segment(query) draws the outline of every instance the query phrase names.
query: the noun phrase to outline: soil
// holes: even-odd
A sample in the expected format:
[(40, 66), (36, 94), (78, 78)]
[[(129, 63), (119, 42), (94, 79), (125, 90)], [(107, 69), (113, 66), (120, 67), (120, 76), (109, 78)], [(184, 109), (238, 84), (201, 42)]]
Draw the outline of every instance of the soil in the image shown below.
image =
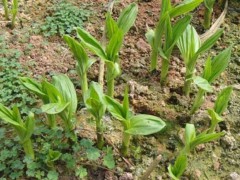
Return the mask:
[[(149, 63), (150, 47), (146, 41), (145, 35), (147, 27), (154, 28), (159, 15), (161, 5), (159, 0), (138, 0), (139, 10), (138, 17), (135, 25), (125, 37), (124, 45), (120, 53), (120, 57), (122, 69), (122, 74), (116, 81), (116, 89), (115, 98), (122, 100), (125, 85), (129, 84), (131, 88), (130, 94), (132, 109), (137, 113), (143, 113), (155, 115), (160, 117), (167, 122), (168, 126), (164, 132), (150, 136), (133, 138), (132, 156), (124, 160), (118, 155), (118, 148), (121, 142), (121, 128), (107, 116), (105, 120), (107, 130), (105, 136), (109, 143), (115, 147), (115, 151), (117, 162), (116, 172), (124, 172), (121, 177), (109, 171), (99, 171), (98, 176), (89, 167), (89, 179), (132, 179), (141, 175), (157, 155), (162, 154), (162, 160), (158, 166), (151, 175), (151, 179), (170, 179), (167, 173), (167, 168), (169, 163), (173, 162), (182, 144), (184, 129), (186, 123), (192, 123), (196, 125), (198, 132), (208, 128), (209, 120), (206, 110), (208, 108), (213, 107), (217, 92), (228, 85), (232, 85), (234, 89), (229, 106), (224, 115), (224, 122), (220, 124), (218, 131), (223, 130), (227, 133), (221, 140), (200, 146), (195, 150), (190, 157), (188, 169), (184, 174), (183, 179), (208, 179), (212, 180), (225, 179), (231, 179), (235, 180), (240, 179), (240, 91), (240, 4), (237, 0), (229, 1), (228, 13), (223, 26), (224, 30), (224, 34), (215, 46), (210, 50), (208, 54), (214, 55), (230, 45), (233, 46), (231, 61), (228, 68), (214, 84), (215, 92), (207, 95), (206, 100), (199, 111), (193, 116), (189, 116), (188, 113), (197, 90), (193, 89), (190, 97), (185, 97), (182, 92), (183, 78), (185, 70), (183, 62), (178, 53), (175, 51), (171, 61), (171, 67), (169, 72), (167, 85), (163, 87), (160, 86), (159, 79), (160, 72), (149, 73)], [(47, 7), (54, 3), (47, 0), (26, 1), (24, 5), (20, 3), (20, 12), (16, 27), (13, 31), (6, 27), (7, 22), (0, 15), (0, 36), (4, 36), (10, 48), (19, 49), (22, 53), (20, 61), (33, 77), (43, 76), (48, 77), (55, 73), (65, 73), (76, 79), (78, 78), (72, 73), (75, 69), (75, 61), (72, 56), (62, 38), (57, 36), (49, 38), (44, 37), (38, 30), (39, 26), (43, 23), (48, 11)], [(86, 29), (97, 38), (101, 39), (104, 21), (104, 14), (106, 7), (106, 0), (71, 0), (74, 4), (88, 3), (90, 9), (94, 9), (94, 13), (85, 25)], [(94, 139), (93, 133), (94, 127), (86, 121), (86, 111), (83, 109), (79, 111), (79, 124), (80, 136)], [(134, 0), (123, 0), (114, 4), (113, 16), (117, 18), (120, 10)], [(194, 24), (198, 26), (199, 33), (203, 33), (203, 30), (198, 22), (202, 17), (202, 11), (201, 7), (194, 14)], [(96, 64), (89, 72), (89, 80), (97, 80), (98, 67)], [(199, 58), (197, 70), (201, 69), (206, 58), (207, 54)], [(213, 19), (216, 19), (221, 11), (217, 9)], [(161, 60), (159, 59), (159, 68), (161, 65)]]

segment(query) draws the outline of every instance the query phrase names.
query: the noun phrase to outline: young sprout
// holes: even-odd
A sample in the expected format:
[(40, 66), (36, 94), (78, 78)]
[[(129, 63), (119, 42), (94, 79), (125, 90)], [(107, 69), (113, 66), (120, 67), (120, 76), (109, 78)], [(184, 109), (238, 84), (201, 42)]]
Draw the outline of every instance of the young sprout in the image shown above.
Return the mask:
[(104, 144), (103, 129), (104, 129), (102, 119), (104, 115), (106, 110), (106, 106), (103, 99), (104, 95), (101, 87), (98, 83), (94, 82), (92, 82), (89, 89), (85, 95), (85, 104), (89, 112), (94, 116), (96, 123), (97, 141), (97, 145), (99, 149), (103, 149), (102, 148)]
[(87, 72), (88, 70), (95, 61), (96, 60), (90, 59), (89, 59), (84, 49), (80, 43), (78, 41), (71, 37), (67, 35), (64, 35), (64, 39), (73, 53), (75, 58), (76, 58), (77, 62), (77, 71), (80, 78), (80, 82), (82, 91), (82, 94), (84, 102), (85, 102), (84, 97), (87, 91), (88, 91), (88, 87)]
[(32, 143), (31, 138), (32, 134), (33, 134), (35, 122), (34, 115), (32, 112), (29, 112), (28, 116), (24, 122), (22, 119), (19, 110), (15, 105), (12, 110), (11, 110), (0, 103), (0, 119), (1, 119), (8, 123), (13, 127), (17, 134), (20, 140), (20, 144), (22, 144), (24, 149), (25, 154), (33, 159), (34, 159), (34, 152)]
[(9, 20), (9, 15), (8, 4), (8, 0), (2, 0), (2, 2), (4, 7), (4, 11), (5, 15), (4, 13), (6, 20)]
[(221, 116), (221, 115), (225, 110), (227, 108), (228, 102), (229, 102), (232, 91), (232, 87), (227, 87), (221, 91), (218, 96), (213, 109), (208, 109), (208, 113), (211, 119), (211, 125), (209, 130), (207, 131), (211, 133), (214, 132), (216, 127), (218, 123), (222, 122), (223, 120)]
[(13, 0), (12, 8), (11, 13), (12, 11), (12, 17), (11, 26), (12, 30), (15, 26), (15, 22), (18, 11), (18, 0)]
[(213, 7), (215, 3), (216, 0), (204, 0), (205, 9), (204, 16), (204, 21), (203, 25), (205, 29), (209, 29), (211, 25), (211, 21), (212, 17)]
[(76, 92), (74, 86), (71, 81), (67, 76), (63, 74), (58, 74), (60, 75), (53, 76), (53, 82), (52, 84), (44, 80), (40, 83), (39, 83), (32, 79), (24, 77), (20, 78), (21, 81), (24, 86), (29, 90), (42, 99), (44, 105), (42, 107), (42, 111), (48, 114), (49, 126), (53, 128), (56, 127), (56, 122), (55, 115), (57, 114), (60, 116), (64, 123), (64, 128), (68, 131), (72, 131), (74, 127), (75, 111), (76, 113), (77, 105), (77, 97)]
[(108, 46), (104, 47), (102, 46), (99, 41), (98, 41), (86, 31), (80, 28), (77, 28), (77, 34), (80, 39), (82, 44), (89, 49), (98, 56), (102, 60), (106, 63), (107, 67), (107, 73), (106, 77), (107, 81), (107, 94), (111, 97), (113, 97), (114, 91), (114, 80), (120, 73), (120, 67), (118, 55), (123, 42), (124, 36), (129, 30), (130, 28), (134, 23), (136, 18), (137, 12), (138, 9), (137, 4), (133, 3), (124, 9), (119, 18), (117, 22), (116, 23), (108, 12), (106, 22), (107, 33), (107, 36), (109, 40)]
[(193, 77), (197, 60), (200, 54), (204, 53), (208, 50), (214, 45), (221, 35), (223, 31), (224, 30), (219, 30), (203, 43), (201, 41), (199, 36), (196, 31), (194, 27), (190, 25), (188, 25), (188, 26), (182, 35), (177, 41), (177, 45), (180, 51), (185, 64), (186, 70), (184, 86), (183, 90), (184, 90), (185, 95), (189, 96), (191, 84), (192, 83), (191, 78)]
[(62, 154), (60, 154), (62, 153), (58, 151), (54, 151), (50, 149), (49, 150), (49, 151), (46, 157), (45, 163), (46, 163), (48, 167), (53, 168), (54, 168), (54, 162), (58, 160)]
[(199, 90), (197, 94), (191, 110), (190, 113), (190, 114), (194, 114), (200, 107), (204, 101), (204, 97), (206, 92), (211, 92), (213, 91), (211, 85), (210, 85), (214, 80), (220, 76), (220, 75), (226, 68), (227, 67), (230, 60), (231, 52), (231, 47), (226, 49), (220, 53), (214, 58), (213, 59), (209, 58), (207, 59), (202, 77), (197, 76), (197, 77), (192, 78), (194, 82), (199, 88)]
[(128, 154), (131, 136), (134, 135), (147, 135), (152, 134), (158, 132), (164, 128), (166, 123), (159, 118), (155, 116), (143, 114), (134, 115), (130, 110), (129, 108), (129, 104), (128, 89), (126, 88), (124, 97), (123, 104), (121, 104), (112, 98), (108, 96), (105, 96), (105, 99), (108, 111), (112, 114), (112, 116), (120, 121), (123, 127), (123, 129), (122, 146), (121, 151), (124, 156), (127, 156)]
[(224, 135), (224, 132), (217, 133), (213, 132), (211, 133), (207, 133), (207, 131), (205, 131), (197, 135), (196, 134), (195, 126), (192, 124), (187, 124), (185, 128), (185, 142), (184, 147), (180, 152), (173, 166), (170, 164), (168, 168), (168, 171), (171, 178), (175, 180), (179, 180), (182, 175), (186, 169), (188, 164), (187, 159), (188, 154), (195, 149), (198, 145), (212, 141), (219, 139), (220, 137)]
[[(150, 44), (152, 49), (150, 58), (151, 62), (150, 71), (153, 71), (157, 69), (157, 65), (158, 53), (164, 60), (165, 58), (164, 63), (162, 70), (166, 71), (164, 72), (163, 73), (161, 79), (162, 79), (162, 83), (164, 83), (166, 73), (168, 68), (167, 69), (167, 64), (169, 64), (166, 59), (168, 59), (171, 54), (172, 49), (175, 44), (177, 40), (176, 38), (180, 35), (184, 29), (184, 25), (178, 24), (182, 28), (178, 31), (177, 27), (172, 29), (170, 26), (169, 20), (170, 20), (175, 17), (180, 16), (189, 12), (196, 8), (203, 0), (197, 0), (185, 1), (181, 4), (178, 5), (174, 7), (171, 4), (170, 0), (163, 0), (161, 12), (159, 20), (155, 30), (151, 30), (150, 28), (146, 34), (147, 39)], [(183, 21), (187, 24), (188, 20), (191, 16), (187, 16)], [(163, 46), (163, 36), (165, 32), (165, 39), (168, 39)]]

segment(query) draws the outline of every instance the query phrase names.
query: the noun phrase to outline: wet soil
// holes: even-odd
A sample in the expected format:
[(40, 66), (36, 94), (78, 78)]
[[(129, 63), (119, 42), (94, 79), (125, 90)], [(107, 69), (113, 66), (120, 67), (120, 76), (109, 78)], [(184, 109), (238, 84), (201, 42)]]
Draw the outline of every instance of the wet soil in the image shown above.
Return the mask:
[[(231, 62), (228, 68), (214, 84), (215, 92), (207, 95), (205, 102), (199, 111), (193, 116), (188, 115), (196, 90), (194, 87), (190, 97), (185, 97), (182, 92), (183, 78), (185, 70), (183, 62), (178, 53), (176, 51), (171, 60), (171, 67), (169, 72), (167, 85), (163, 87), (160, 86), (159, 80), (160, 70), (149, 74), (149, 65), (150, 47), (146, 41), (145, 34), (147, 30), (147, 26), (153, 28), (157, 22), (161, 5), (159, 0), (152, 0), (148, 1), (138, 0), (139, 12), (135, 26), (130, 31), (125, 38), (124, 45), (120, 53), (120, 57), (122, 69), (122, 73), (116, 82), (116, 90), (115, 97), (121, 100), (123, 95), (125, 84), (131, 85), (130, 93), (132, 109), (137, 113), (145, 113), (155, 115), (160, 117), (167, 122), (168, 126), (164, 132), (152, 136), (142, 137), (133, 137), (132, 156), (125, 160), (120, 157), (118, 151), (121, 141), (121, 128), (119, 124), (111, 121), (109, 116), (105, 117), (106, 128), (107, 130), (105, 136), (108, 140), (110, 145), (114, 146), (118, 166), (115, 171), (122, 172), (122, 179), (129, 179), (140, 176), (158, 154), (162, 154), (163, 157), (159, 165), (152, 174), (150, 179), (170, 179), (167, 174), (167, 165), (173, 161), (182, 145), (183, 134), (186, 123), (194, 123), (199, 132), (207, 128), (209, 124), (209, 119), (207, 115), (206, 109), (212, 107), (216, 98), (216, 93), (228, 85), (232, 85), (234, 89), (230, 103), (228, 108), (224, 115), (224, 121), (217, 129), (226, 131), (226, 135), (218, 141), (199, 146), (190, 156), (189, 167), (185, 173), (183, 179), (208, 179), (212, 180), (225, 179), (233, 179), (234, 172), (240, 175), (240, 58), (240, 5), (239, 1), (233, 1), (229, 2), (228, 14), (222, 27), (225, 29), (224, 34), (218, 42), (208, 54), (214, 55), (230, 45), (234, 46), (233, 47)], [(33, 77), (45, 76), (50, 77), (55, 73), (65, 73), (76, 79), (77, 77), (73, 74), (75, 67), (75, 61), (61, 37), (56, 37), (47, 38), (39, 33), (39, 25), (42, 24), (47, 14), (47, 7), (52, 5), (55, 1), (40, 0), (36, 1), (26, 1), (25, 6), (21, 3), (17, 27), (13, 30), (8, 29), (5, 21), (1, 19), (0, 24), (0, 35), (4, 36), (10, 48), (19, 49), (22, 53), (20, 61), (27, 71), (30, 71)], [(102, 0), (93, 1), (81, 0), (70, 0), (76, 4), (86, 3), (94, 10), (94, 14), (84, 26), (88, 31), (99, 39), (101, 38), (103, 30), (104, 14), (106, 7), (106, 1)], [(79, 128), (81, 136), (95, 139), (94, 132), (94, 125), (86, 121), (86, 111), (83, 109), (79, 111)], [(99, 171), (98, 176), (89, 169), (90, 179), (116, 179), (118, 177), (108, 171)], [(115, 4), (113, 11), (113, 16), (117, 18), (120, 10), (134, 0), (124, 0)], [(193, 13), (195, 17), (193, 24), (198, 25), (197, 28), (201, 34), (203, 30), (198, 22), (202, 15), (200, 10)], [(98, 68), (96, 64), (89, 72), (89, 80), (97, 80)], [(197, 71), (201, 70), (203, 63), (206, 58), (207, 54), (201, 57), (198, 64)], [(220, 14), (216, 11), (214, 19)], [(161, 60), (159, 59), (159, 68), (161, 65)]]

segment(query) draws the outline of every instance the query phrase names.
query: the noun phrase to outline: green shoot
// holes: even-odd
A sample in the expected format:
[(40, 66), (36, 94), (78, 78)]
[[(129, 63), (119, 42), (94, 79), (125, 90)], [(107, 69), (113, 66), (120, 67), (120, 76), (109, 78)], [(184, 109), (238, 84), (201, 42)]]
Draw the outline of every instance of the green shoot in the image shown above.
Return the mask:
[(204, 23), (203, 25), (205, 29), (209, 29), (211, 25), (211, 21), (212, 17), (213, 7), (216, 0), (204, 0), (205, 9), (204, 16)]
[(24, 149), (25, 154), (33, 159), (34, 159), (34, 153), (33, 146), (31, 141), (31, 137), (33, 133), (35, 124), (34, 114), (31, 111), (25, 121), (23, 121), (20, 115), (19, 109), (15, 106), (14, 106), (12, 110), (11, 110), (0, 103), (0, 119), (1, 119), (8, 123), (14, 128), (20, 139), (20, 144), (22, 144)]
[(11, 28), (13, 29), (15, 26), (15, 22), (18, 11), (18, 0), (13, 0), (12, 4), (13, 2), (12, 7), (12, 11), (11, 9), (12, 15)]
[(193, 79), (195, 84), (200, 88), (198, 92), (192, 107), (190, 114), (194, 114), (200, 107), (204, 101), (204, 97), (206, 92), (212, 92), (212, 89), (210, 84), (217, 78), (220, 76), (220, 75), (226, 68), (227, 67), (230, 60), (231, 52), (231, 47), (223, 51), (214, 58), (213, 59), (209, 58), (207, 59), (202, 77), (195, 77), (191, 79)]
[(185, 80), (183, 89), (185, 94), (188, 96), (190, 92), (191, 82), (192, 84), (191, 78), (193, 77), (197, 60), (200, 54), (207, 51), (208, 50), (214, 45), (221, 35), (223, 31), (219, 30), (203, 43), (201, 43), (200, 38), (195, 29), (193, 26), (189, 25), (184, 32), (177, 42), (177, 45), (182, 55), (186, 68)]
[(82, 91), (82, 94), (84, 102), (85, 102), (84, 97), (87, 91), (88, 91), (88, 87), (87, 72), (88, 70), (95, 61), (96, 60), (90, 59), (89, 59), (84, 49), (80, 43), (73, 38), (67, 35), (64, 35), (64, 39), (73, 53), (77, 61), (77, 71), (80, 78), (80, 82)]
[[(181, 33), (182, 30), (175, 28), (175, 33), (167, 30), (171, 29), (170, 25), (169, 27), (169, 19), (185, 14), (195, 9), (203, 0), (195, 0), (185, 1), (181, 4), (174, 7), (171, 4), (170, 0), (163, 0), (162, 4), (162, 8), (159, 20), (155, 30), (154, 31), (150, 29), (149, 30), (146, 35), (147, 38), (151, 46), (152, 50), (150, 58), (151, 62), (150, 71), (153, 71), (157, 69), (157, 62), (159, 51), (159, 47), (160, 49), (160, 55), (163, 57), (161, 52), (165, 52), (163, 50), (162, 43), (162, 39), (165, 32), (165, 38), (169, 40), (167, 41), (172, 43), (169, 44), (169, 42), (167, 47), (165, 44), (165, 51), (168, 51), (164, 53), (167, 58), (163, 58), (165, 59), (165, 65), (164, 70), (167, 71), (167, 64), (166, 60), (171, 54), (172, 49), (171, 45), (174, 45), (176, 39), (173, 39), (173, 36), (178, 37)], [(162, 84), (163, 82), (165, 77), (164, 77), (166, 73), (165, 71), (162, 76)], [(182, 25), (183, 30), (184, 29), (184, 25)]]
[(9, 15), (8, 4), (8, 0), (2, 0), (2, 1), (4, 7), (4, 11), (6, 20), (9, 20)]
[(108, 96), (105, 96), (105, 99), (108, 111), (112, 114), (112, 116), (120, 121), (123, 127), (123, 131), (122, 146), (121, 151), (124, 156), (128, 156), (130, 141), (132, 135), (147, 135), (152, 134), (158, 132), (164, 128), (166, 123), (159, 118), (155, 116), (143, 114), (133, 115), (129, 108), (129, 104), (128, 89), (126, 88), (124, 97), (123, 104), (121, 104), (112, 98)]
[(137, 12), (137, 4), (133, 3), (124, 9), (119, 18), (117, 22), (115, 22), (109, 13), (107, 14), (106, 25), (107, 31), (107, 35), (109, 39), (109, 44), (105, 47), (102, 46), (99, 41), (98, 41), (86, 31), (80, 28), (77, 28), (77, 32), (78, 36), (81, 40), (81, 43), (90, 50), (98, 56), (102, 60), (106, 63), (107, 67), (107, 73), (106, 77), (107, 81), (107, 94), (111, 97), (113, 97), (114, 91), (114, 80), (120, 73), (120, 67), (118, 55), (123, 42), (124, 36), (133, 24), (136, 18)]
[(106, 110), (106, 106), (103, 100), (103, 94), (101, 86), (97, 83), (96, 82), (92, 82), (89, 89), (85, 95), (85, 103), (88, 110), (94, 117), (96, 122), (97, 141), (97, 145), (99, 149), (103, 149), (102, 148), (104, 144), (103, 129), (103, 124), (102, 119), (104, 115)]
[(185, 145), (184, 147), (179, 154), (173, 166), (170, 164), (168, 168), (168, 171), (171, 178), (175, 180), (179, 180), (182, 175), (186, 169), (187, 167), (187, 158), (188, 154), (196, 148), (196, 146), (212, 141), (219, 139), (220, 137), (224, 135), (224, 132), (216, 133), (215, 132), (207, 133), (207, 131), (205, 131), (197, 135), (196, 134), (195, 126), (192, 124), (187, 124), (185, 128)]
[(52, 150), (50, 148), (45, 161), (48, 167), (53, 168), (54, 166), (54, 162), (56, 161), (60, 158), (61, 154), (62, 153), (58, 151), (54, 151)]

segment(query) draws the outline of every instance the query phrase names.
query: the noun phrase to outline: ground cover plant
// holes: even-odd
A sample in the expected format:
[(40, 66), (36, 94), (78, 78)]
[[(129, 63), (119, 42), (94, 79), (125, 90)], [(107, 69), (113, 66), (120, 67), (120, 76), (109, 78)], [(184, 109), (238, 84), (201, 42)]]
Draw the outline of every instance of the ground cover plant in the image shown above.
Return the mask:
[[(4, 6), (12, 7), (10, 2), (0, 4), (0, 25), (3, 30), (0, 35), (0, 179), (42, 179), (46, 180), (69, 179), (232, 179), (240, 177), (239, 166), (239, 106), (240, 100), (238, 75), (240, 68), (238, 62), (239, 55), (237, 18), (234, 7), (238, 7), (235, 0), (231, 1), (228, 15), (222, 28), (206, 31), (208, 37), (206, 40), (202, 25), (205, 5), (203, 0), (189, 0), (177, 1), (163, 0), (161, 5), (158, 0), (146, 1), (125, 0), (121, 1), (87, 1), (80, 0), (50, 1), (45, 0), (29, 2), (18, 1), (19, 8), (14, 29), (9, 29), (5, 17)], [(68, 21), (69, 16), (72, 23), (79, 18), (84, 21), (70, 25)], [(214, 17), (219, 16), (221, 10), (214, 9)], [(57, 20), (46, 24), (48, 18)], [(158, 72), (156, 64), (162, 70)], [(44, 29), (45, 25), (52, 28)], [(227, 26), (231, 24), (231, 31)]]

